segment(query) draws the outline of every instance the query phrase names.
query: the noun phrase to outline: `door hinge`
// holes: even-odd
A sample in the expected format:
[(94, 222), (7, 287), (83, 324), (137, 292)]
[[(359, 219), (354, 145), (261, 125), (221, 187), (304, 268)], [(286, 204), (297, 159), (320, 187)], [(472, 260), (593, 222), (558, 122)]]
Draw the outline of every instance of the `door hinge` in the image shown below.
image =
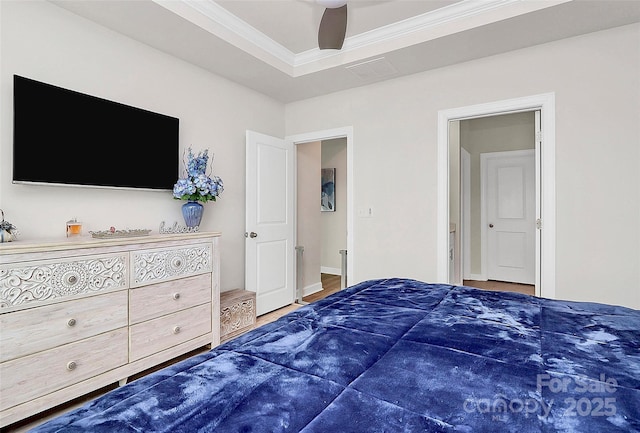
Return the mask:
[(540, 230), (542, 227), (542, 222), (540, 218), (537, 218), (536, 221), (536, 228)]
[(536, 131), (535, 136), (535, 141), (539, 143), (543, 141), (543, 134), (542, 130), (538, 130), (540, 131)]

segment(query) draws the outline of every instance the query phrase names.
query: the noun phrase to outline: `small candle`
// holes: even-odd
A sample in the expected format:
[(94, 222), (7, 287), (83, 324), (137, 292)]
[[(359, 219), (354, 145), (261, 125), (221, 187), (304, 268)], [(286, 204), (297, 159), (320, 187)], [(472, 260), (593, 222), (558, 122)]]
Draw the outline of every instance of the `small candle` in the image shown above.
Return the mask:
[(68, 220), (66, 227), (66, 231), (67, 237), (74, 236), (78, 236), (82, 234), (82, 223), (77, 221), (78, 220), (74, 219), (69, 221)]

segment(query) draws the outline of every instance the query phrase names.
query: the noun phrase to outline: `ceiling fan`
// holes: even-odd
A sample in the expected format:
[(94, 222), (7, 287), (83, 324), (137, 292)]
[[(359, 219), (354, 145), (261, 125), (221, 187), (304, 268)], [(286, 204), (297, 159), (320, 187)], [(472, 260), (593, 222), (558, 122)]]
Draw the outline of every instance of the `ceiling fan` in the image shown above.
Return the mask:
[(338, 50), (342, 49), (346, 33), (347, 21), (347, 0), (316, 0), (316, 4), (326, 7), (319, 26), (318, 37), (318, 43), (319, 49), (334, 49)]

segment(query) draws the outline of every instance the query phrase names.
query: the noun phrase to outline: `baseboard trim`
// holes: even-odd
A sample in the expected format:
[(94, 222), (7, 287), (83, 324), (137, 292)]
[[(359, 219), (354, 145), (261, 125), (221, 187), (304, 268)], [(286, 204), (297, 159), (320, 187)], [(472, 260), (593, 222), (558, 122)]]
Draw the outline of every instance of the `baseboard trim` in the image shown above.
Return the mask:
[(333, 275), (341, 275), (341, 269), (339, 268), (325, 267), (321, 266), (321, 273)]
[(319, 282), (314, 284), (304, 287), (306, 288), (303, 288), (303, 297), (319, 292), (323, 290), (322, 284), (323, 283)]
[(484, 275), (480, 274), (470, 274), (469, 276), (465, 276), (464, 280), (483, 281), (488, 281), (488, 280)]

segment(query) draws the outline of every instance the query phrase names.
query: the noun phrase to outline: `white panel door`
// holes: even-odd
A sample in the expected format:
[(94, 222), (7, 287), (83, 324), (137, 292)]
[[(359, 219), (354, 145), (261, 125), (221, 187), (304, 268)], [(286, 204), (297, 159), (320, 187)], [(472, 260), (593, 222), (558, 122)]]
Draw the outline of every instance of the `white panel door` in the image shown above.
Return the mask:
[(256, 314), (260, 315), (295, 302), (294, 270), (294, 165), (294, 143), (248, 130), (246, 137), (246, 208), (245, 289), (256, 292)]
[(535, 284), (536, 254), (535, 242), (536, 238), (535, 220), (536, 216), (535, 161), (535, 151), (531, 150), (482, 154), (485, 169), (486, 183), (486, 209), (487, 259), (487, 279), (530, 284)]

